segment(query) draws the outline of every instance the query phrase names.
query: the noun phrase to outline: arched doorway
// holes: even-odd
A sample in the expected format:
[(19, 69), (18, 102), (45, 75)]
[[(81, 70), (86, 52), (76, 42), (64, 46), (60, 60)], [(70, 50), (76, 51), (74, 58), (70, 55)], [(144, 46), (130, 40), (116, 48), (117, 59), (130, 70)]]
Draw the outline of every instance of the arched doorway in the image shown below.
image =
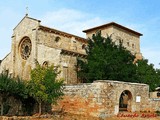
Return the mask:
[(131, 111), (131, 107), (132, 95), (130, 91), (128, 90), (124, 90), (121, 94), (119, 100), (119, 111)]

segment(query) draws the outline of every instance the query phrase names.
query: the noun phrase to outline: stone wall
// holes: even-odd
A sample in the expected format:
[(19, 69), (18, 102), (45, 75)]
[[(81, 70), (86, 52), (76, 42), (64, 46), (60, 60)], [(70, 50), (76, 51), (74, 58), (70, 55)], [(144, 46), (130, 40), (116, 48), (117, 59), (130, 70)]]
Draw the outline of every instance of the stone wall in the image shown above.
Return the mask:
[(98, 30), (102, 30), (101, 31), (102, 36), (107, 37), (107, 33), (110, 37), (110, 34), (113, 41), (114, 42), (118, 45), (119, 43), (119, 41), (121, 41), (124, 47), (130, 51), (134, 56), (135, 54), (137, 59), (142, 59), (142, 55), (140, 51), (140, 36), (137, 35), (131, 32), (121, 28), (114, 26), (108, 26), (110, 27), (106, 26), (108, 27), (102, 27), (98, 29), (94, 29), (91, 31), (87, 31), (86, 36), (90, 38), (92, 38), (92, 35), (96, 33)]
[[(14, 29), (13, 31), (12, 40), (12, 44), (11, 53), (8, 55), (1, 61), (0, 66), (0, 74), (4, 69), (8, 69), (10, 74), (11, 74), (15, 77), (19, 76), (21, 78), (25, 80), (30, 80), (30, 73), (33, 68), (35, 68), (35, 60), (37, 60), (40, 64), (41, 65), (47, 64), (49, 65), (54, 64), (55, 66), (59, 66), (59, 69), (61, 72), (58, 77), (63, 78), (66, 84), (70, 83), (74, 83), (74, 84), (78, 82), (77, 78), (77, 74), (76, 70), (77, 60), (76, 61), (77, 55), (81, 57), (86, 55), (84, 47), (87, 43), (85, 39), (74, 35), (50, 28), (40, 25), (40, 21), (29, 17), (25, 16)], [(30, 44), (22, 43), (24, 42), (26, 38), (30, 41)], [(27, 55), (27, 59), (24, 59), (24, 55)]]
[(85, 51), (82, 46), (86, 44), (87, 44), (86, 40), (84, 38), (80, 38), (83, 40), (77, 40), (78, 37), (77, 37), (73, 35), (68, 36), (68, 33), (63, 33), (59, 31), (57, 33), (57, 30), (53, 29), (47, 30), (42, 28), (38, 30), (37, 34), (38, 36), (37, 35), (38, 43), (41, 44), (42, 44), (46, 46), (51, 48), (62, 49), (69, 50), (74, 52), (83, 53), (81, 54), (86, 54)]
[[(38, 27), (40, 23), (41, 22), (35, 19), (30, 18), (27, 16), (25, 16), (14, 29), (13, 31), (12, 40), (12, 44), (11, 53), (12, 55), (10, 60), (10, 64), (7, 66), (11, 66), (13, 67), (9, 70), (12, 71), (13, 71), (13, 76), (18, 76), (25, 80), (31, 79), (30, 78), (30, 73), (31, 69), (35, 67), (35, 65), (34, 61), (36, 58), (36, 35), (37, 27)], [(21, 57), (21, 47), (20, 45), (23, 40), (24, 37), (28, 37), (30, 40), (32, 45), (31, 49), (31, 53), (28, 59), (26, 60)]]
[[(145, 110), (149, 108), (150, 108), (149, 103), (149, 86), (145, 84), (132, 83), (126, 82), (113, 81), (103, 80), (98, 80), (93, 83), (89, 84), (84, 84), (70, 85), (66, 85), (65, 88), (64, 92), (65, 94), (64, 99), (59, 102), (59, 108), (55, 106), (52, 108), (57, 109), (64, 108), (65, 111), (70, 113), (77, 114), (82, 114), (88, 116), (100, 117), (104, 118), (110, 116), (117, 115), (119, 112), (119, 102), (120, 96), (123, 91), (128, 90), (131, 94), (131, 98), (129, 101), (128, 107), (128, 111), (133, 112), (147, 111)], [(137, 101), (137, 97), (139, 97), (141, 101)]]
[(160, 97), (157, 97), (157, 91), (153, 92), (150, 92), (149, 105), (150, 111), (160, 111)]
[[(0, 66), (0, 73), (1, 73), (5, 70), (10, 70), (11, 68), (12, 67), (7, 65), (10, 64), (11, 60), (11, 53), (10, 53), (1, 61)], [(10, 72), (8, 73), (12, 75), (12, 71), (8, 71)]]
[[(9, 69), (10, 74), (11, 74), (15, 77), (19, 76), (20, 77), (25, 80), (29, 80), (30, 78), (30, 72), (34, 67), (35, 69), (35, 58), (41, 64), (48, 62), (49, 64), (53, 64), (61, 66), (60, 67), (60, 71), (62, 71), (59, 77), (65, 79), (65, 83), (70, 84), (70, 83), (74, 84), (78, 82), (77, 78), (76, 67), (77, 64), (76, 57), (86, 57), (85, 46), (87, 45), (87, 41), (84, 38), (74, 35), (61, 31), (51, 28), (50, 28), (40, 25), (40, 21), (33, 18), (31, 18), (26, 15), (18, 24), (14, 29), (13, 31), (12, 40), (12, 45), (11, 52), (6, 58), (2, 60), (0, 67), (0, 73), (5, 68)], [(134, 54), (136, 53), (136, 58), (141, 58), (140, 47), (140, 43), (139, 36), (125, 29), (120, 29), (124, 27), (117, 27), (113, 25), (112, 26), (106, 27), (102, 27), (101, 31), (103, 36), (107, 37), (106, 36), (106, 34), (111, 35), (112, 33), (113, 40), (116, 44), (120, 44), (118, 42), (121, 38), (123, 41), (123, 45)], [(28, 38), (31, 42), (30, 49), (23, 44), (22, 45), (24, 38)], [(97, 30), (93, 30), (93, 31), (87, 33), (87, 37), (91, 37)], [(30, 52), (28, 56), (30, 56), (26, 59), (23, 58), (22, 54), (28, 54), (27, 50), (28, 51), (31, 51)]]
[(152, 98), (148, 100), (150, 101), (149, 103), (150, 107), (149, 105), (150, 109), (150, 112), (155, 111), (160, 111), (160, 99), (154, 99)]
[(160, 91), (153, 91), (155, 92), (150, 92), (149, 96), (150, 94), (150, 98), (160, 98), (158, 95), (157, 97), (157, 93)]
[[(68, 34), (66, 33), (60, 34), (52, 29), (49, 31), (45, 29), (39, 29), (37, 35), (38, 33), (37, 40), (38, 38), (37, 47), (37, 59), (40, 64), (43, 64), (44, 62), (48, 62), (49, 65), (54, 64), (55, 66), (59, 66), (59, 71), (61, 71), (59, 75), (58, 76), (59, 78), (63, 78), (65, 83), (68, 84), (74, 84), (78, 82), (77, 77), (76, 67), (77, 63), (77, 55), (74, 54), (85, 54), (85, 51), (82, 46), (82, 45), (87, 43), (83, 42), (77, 41), (75, 36), (69, 36), (69, 37), (63, 34)], [(63, 53), (62, 53), (62, 50), (65, 50), (69, 52)]]

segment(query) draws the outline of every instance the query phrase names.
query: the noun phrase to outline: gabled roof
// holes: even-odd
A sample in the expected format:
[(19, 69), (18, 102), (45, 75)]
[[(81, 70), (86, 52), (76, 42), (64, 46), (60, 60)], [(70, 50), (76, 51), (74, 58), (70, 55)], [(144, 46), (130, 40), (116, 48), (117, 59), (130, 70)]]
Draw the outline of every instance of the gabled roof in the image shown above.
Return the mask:
[[(53, 28), (48, 27), (41, 25), (39, 25), (39, 29), (51, 32), (61, 35), (63, 35), (69, 37), (73, 37), (71, 36), (75, 37), (75, 39), (82, 42), (87, 43), (87, 40), (86, 39), (72, 34), (61, 31)], [(28, 14), (26, 14), (24, 18), (20, 21), (14, 29), (16, 29), (17, 26), (26, 18), (36, 21), (40, 23), (41, 21), (37, 19), (29, 17), (28, 18)]]
[(75, 39), (82, 42), (87, 43), (87, 40), (86, 39), (72, 34), (61, 31), (53, 28), (51, 28), (44, 26), (41, 25), (40, 24), (39, 29), (44, 30), (46, 31), (55, 33), (61, 35), (68, 37), (75, 37)]
[(0, 59), (0, 63), (12, 53), (10, 51), (1, 61)]
[(111, 22), (109, 23), (95, 27), (85, 30), (82, 31), (86, 33), (92, 31), (93, 30), (100, 29), (106, 27), (108, 27), (115, 26), (130, 32), (139, 36), (140, 36), (144, 35), (140, 33), (126, 27), (121, 25), (114, 22)]
[(29, 17), (28, 18), (28, 14), (26, 14), (23, 19), (19, 22), (13, 30), (16, 29), (17, 26), (26, 18), (37, 21), (38, 22), (42, 22), (40, 20)]

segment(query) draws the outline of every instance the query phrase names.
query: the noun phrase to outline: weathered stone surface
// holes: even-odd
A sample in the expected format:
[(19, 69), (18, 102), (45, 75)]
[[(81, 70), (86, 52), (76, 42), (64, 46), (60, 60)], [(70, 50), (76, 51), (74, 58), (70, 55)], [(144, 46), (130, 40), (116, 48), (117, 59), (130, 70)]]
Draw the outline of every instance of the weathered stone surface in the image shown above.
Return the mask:
[(130, 51), (131, 51), (132, 54), (136, 55), (137, 60), (138, 59), (142, 59), (142, 55), (140, 51), (140, 36), (143, 35), (132, 30), (120, 25), (116, 23), (112, 22), (112, 23), (105, 24), (94, 28), (92, 28), (88, 30), (83, 31), (86, 33), (86, 37), (92, 38), (92, 35), (96, 33), (98, 30), (102, 30), (101, 31), (102, 36), (106, 37), (107, 35), (111, 35), (112, 37), (113, 42), (118, 45), (120, 42), (121, 41), (123, 46)]
[[(154, 101), (150, 99), (149, 98), (149, 86), (145, 84), (132, 83), (126, 82), (113, 81), (103, 80), (98, 80), (93, 83), (89, 84), (88, 84), (66, 85), (65, 88), (64, 92), (65, 94), (64, 98), (60, 101), (59, 100), (58, 106), (53, 106), (53, 110), (62, 108), (63, 107), (65, 111), (66, 112), (74, 114), (81, 114), (87, 116), (91, 116), (103, 118), (111, 116), (116, 115), (119, 113), (119, 102), (120, 96), (123, 91), (127, 90), (131, 92), (131, 99), (127, 102), (129, 102), (127, 109), (130, 112), (146, 112), (144, 111), (151, 112), (156, 111), (160, 109), (160, 101)], [(137, 102), (136, 99), (137, 96), (140, 96), (140, 102)]]
[[(35, 59), (42, 65), (50, 64), (54, 64), (55, 66), (59, 66), (59, 69), (61, 72), (58, 77), (64, 79), (66, 84), (75, 84), (80, 82), (77, 78), (76, 66), (77, 64), (77, 57), (82, 57), (84, 58), (86, 56), (85, 47), (87, 44), (87, 40), (81, 37), (80, 37), (51, 28), (40, 25), (40, 21), (29, 17), (25, 16), (14, 29), (13, 31), (11, 52), (1, 61), (0, 66), (0, 74), (4, 69), (8, 69), (10, 74), (15, 77), (19, 76), (23, 79), (28, 80), (30, 79), (30, 72), (35, 66)], [(102, 33), (103, 34), (101, 35), (106, 37), (106, 34), (111, 35), (112, 33), (112, 38), (115, 43), (119, 45), (119, 40), (123, 40), (123, 45), (134, 54), (136, 55), (137, 59), (141, 58), (140, 47), (140, 35), (137, 35), (136, 32), (130, 32), (133, 31), (128, 28), (117, 26), (113, 25), (109, 27), (103, 27), (103, 25), (100, 29)], [(30, 48), (26, 45), (20, 44), (23, 42), (24, 38), (28, 38), (31, 42)], [(86, 35), (91, 38), (92, 36), (98, 30), (92, 30), (94, 31), (87, 32)], [(22, 56), (23, 54), (27, 54), (27, 59), (23, 59)], [(31, 51), (28, 53), (26, 52)], [(126, 28), (124, 29), (121, 28)]]
[[(13, 30), (12, 43), (11, 51), (4, 59), (0, 61), (0, 73), (4, 70), (9, 70), (10, 75), (14, 77), (18, 76), (26, 80), (30, 80), (30, 72), (35, 66), (35, 59), (42, 65), (49, 65), (54, 64), (55, 66), (59, 66), (59, 69), (61, 72), (58, 77), (60, 78), (64, 78), (66, 84), (64, 92), (65, 94), (64, 99), (59, 102), (59, 109), (64, 107), (65, 111), (75, 114), (80, 114), (98, 117), (103, 118), (114, 115), (118, 114), (119, 110), (119, 100), (122, 93), (126, 90), (130, 93), (127, 110), (132, 112), (139, 111), (149, 111), (147, 112), (156, 111), (160, 111), (160, 99), (156, 97), (154, 92), (151, 95), (149, 99), (149, 89), (148, 85), (144, 84), (130, 83), (114, 81), (110, 81), (98, 80), (93, 83), (89, 84), (82, 84), (72, 85), (80, 82), (77, 78), (76, 68), (77, 62), (76, 58), (79, 56), (84, 58), (86, 55), (85, 51), (84, 46), (87, 45), (86, 39), (61, 31), (40, 25), (40, 21), (29, 17), (25, 16), (20, 22)], [(135, 54), (137, 59), (141, 59), (142, 57), (140, 50), (140, 38), (141, 34), (134, 31), (125, 27), (114, 23), (114, 25), (97, 27), (97, 28), (90, 31), (86, 32), (87, 38), (92, 36), (97, 30), (97, 29), (101, 30), (102, 36), (111, 35), (113, 40), (116, 44), (123, 40), (123, 46)], [(28, 51), (28, 47), (24, 48), (22, 53), (21, 43), (25, 37), (29, 38), (31, 42), (31, 53), (29, 54), (27, 59), (23, 59), (21, 55)], [(17, 105), (22, 103), (13, 100), (14, 103), (17, 104), (13, 110), (9, 112), (11, 113), (13, 112), (17, 113), (16, 109), (17, 110), (21, 110), (21, 107)], [(57, 106), (52, 108), (58, 109)], [(138, 98), (141, 101), (137, 101)]]
[[(35, 60), (36, 60), (42, 65), (47, 64), (49, 65), (54, 64), (55, 66), (59, 66), (59, 69), (61, 72), (58, 77), (61, 78), (65, 79), (65, 83), (72, 83), (74, 84), (79, 82), (77, 79), (76, 66), (77, 62), (76, 60), (77, 56), (81, 56), (83, 57), (86, 55), (85, 50), (82, 46), (86, 44), (87, 43), (85, 39), (71, 34), (60, 31), (46, 27), (40, 25), (40, 21), (29, 17), (25, 16), (19, 24), (13, 29), (12, 44), (11, 53), (10, 53), (1, 61), (0, 68), (0, 74), (4, 69), (9, 70), (9, 72), (13, 77), (17, 77), (18, 76), (25, 80), (29, 80), (30, 78), (30, 72), (35, 66)], [(21, 46), (22, 40), (27, 37), (31, 42), (31, 47), (28, 47), (28, 45), (22, 45)], [(27, 55), (27, 59), (22, 59), (22, 54), (29, 54)], [(31, 54), (26, 52), (31, 51)]]

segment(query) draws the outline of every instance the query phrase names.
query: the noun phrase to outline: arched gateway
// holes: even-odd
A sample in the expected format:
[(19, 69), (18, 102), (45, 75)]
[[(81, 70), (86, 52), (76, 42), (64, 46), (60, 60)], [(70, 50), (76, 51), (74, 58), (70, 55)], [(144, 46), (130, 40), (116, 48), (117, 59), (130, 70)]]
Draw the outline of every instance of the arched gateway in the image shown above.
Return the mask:
[[(77, 114), (82, 114), (88, 116), (92, 116), (102, 118), (104, 119), (111, 116), (118, 115), (120, 111), (134, 112), (138, 112), (146, 110), (149, 106), (148, 107), (149, 99), (149, 86), (145, 84), (134, 83), (126, 82), (115, 81), (105, 80), (98, 80), (88, 84), (88, 83), (72, 85), (66, 85), (64, 90), (65, 94), (64, 98), (60, 101), (59, 102), (58, 110), (64, 106), (65, 111), (70, 113)], [(138, 100), (136, 99), (139, 98)]]
[(121, 94), (119, 98), (119, 111), (131, 111), (132, 95), (131, 92), (128, 90), (124, 90)]

